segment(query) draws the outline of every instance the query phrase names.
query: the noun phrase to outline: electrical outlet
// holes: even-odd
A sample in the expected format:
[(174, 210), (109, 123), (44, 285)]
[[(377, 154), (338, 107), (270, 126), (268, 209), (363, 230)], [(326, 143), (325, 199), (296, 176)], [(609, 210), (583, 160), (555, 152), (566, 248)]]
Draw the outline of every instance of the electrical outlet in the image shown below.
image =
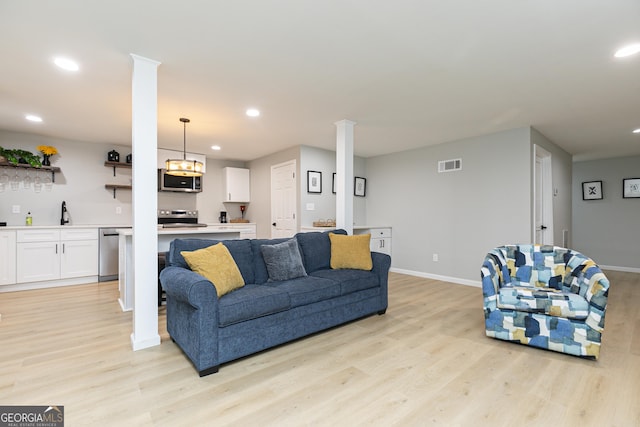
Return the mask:
[(121, 206), (117, 206), (115, 209), (115, 213), (118, 214), (122, 214), (122, 210)]
[(19, 214), (21, 211), (21, 206), (19, 205), (12, 205), (12, 213), (17, 214)]
[(439, 260), (439, 255), (436, 253), (435, 252), (432, 256), (433, 263), (434, 262), (438, 262)]

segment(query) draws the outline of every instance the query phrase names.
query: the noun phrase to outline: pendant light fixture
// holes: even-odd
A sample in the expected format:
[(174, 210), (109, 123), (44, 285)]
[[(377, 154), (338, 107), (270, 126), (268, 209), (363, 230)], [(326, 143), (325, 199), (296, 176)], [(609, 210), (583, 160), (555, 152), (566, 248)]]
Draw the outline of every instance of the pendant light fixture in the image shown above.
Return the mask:
[(170, 159), (166, 160), (166, 174), (177, 176), (202, 176), (203, 163), (196, 160), (186, 160), (186, 124), (191, 121), (187, 118), (182, 118), (178, 119), (183, 123), (184, 130), (183, 147), (183, 159)]

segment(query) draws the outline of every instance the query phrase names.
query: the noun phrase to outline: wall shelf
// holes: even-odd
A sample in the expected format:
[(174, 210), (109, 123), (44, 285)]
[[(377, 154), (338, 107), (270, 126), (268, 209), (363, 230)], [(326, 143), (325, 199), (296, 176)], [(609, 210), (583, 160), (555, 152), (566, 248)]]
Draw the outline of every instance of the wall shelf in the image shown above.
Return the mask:
[(115, 178), (116, 174), (116, 168), (127, 168), (131, 169), (132, 165), (131, 163), (126, 163), (109, 161), (105, 161), (104, 165), (108, 167), (113, 167), (113, 175)]
[(60, 167), (46, 166), (34, 167), (30, 165), (26, 164), (19, 164), (21, 163), (15, 165), (7, 162), (3, 163), (0, 163), (0, 167), (7, 167), (20, 169), (39, 170), (50, 171), (52, 175), (52, 182), (55, 183), (55, 173), (60, 173), (61, 171)]
[(105, 184), (105, 188), (111, 190), (113, 190), (113, 198), (116, 198), (116, 192), (118, 189), (123, 190), (132, 190), (132, 185), (109, 184)]
[[(113, 168), (113, 176), (116, 177), (116, 168), (126, 168), (131, 169), (133, 164), (127, 163), (108, 161), (104, 161), (104, 166)], [(117, 190), (131, 190), (133, 185), (117, 184), (105, 184), (105, 188), (113, 191), (113, 197), (115, 200)]]

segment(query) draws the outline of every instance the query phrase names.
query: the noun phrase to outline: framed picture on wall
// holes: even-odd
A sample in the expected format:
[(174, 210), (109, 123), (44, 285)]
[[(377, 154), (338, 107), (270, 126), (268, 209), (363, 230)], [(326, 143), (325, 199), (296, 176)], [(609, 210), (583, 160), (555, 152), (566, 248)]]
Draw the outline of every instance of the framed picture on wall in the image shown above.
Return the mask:
[(366, 195), (366, 179), (361, 177), (355, 177), (354, 190), (354, 195), (356, 196), (365, 197)]
[(332, 193), (335, 194), (336, 194), (336, 173), (333, 173), (332, 178)]
[(318, 171), (307, 171), (307, 193), (322, 193), (322, 173)]
[(582, 192), (583, 200), (598, 200), (603, 199), (602, 181), (592, 181), (588, 182), (582, 182)]
[(628, 179), (623, 179), (623, 198), (640, 198), (640, 178), (630, 178)]

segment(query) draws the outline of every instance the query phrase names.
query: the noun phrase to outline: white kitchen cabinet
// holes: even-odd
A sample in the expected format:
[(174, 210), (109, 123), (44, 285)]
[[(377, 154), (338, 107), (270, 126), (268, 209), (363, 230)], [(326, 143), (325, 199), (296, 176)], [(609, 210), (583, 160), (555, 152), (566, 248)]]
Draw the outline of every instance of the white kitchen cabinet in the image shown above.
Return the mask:
[[(163, 149), (159, 148), (157, 151), (157, 165), (158, 169), (164, 169), (166, 166), (166, 160), (171, 159), (182, 159), (185, 155), (182, 151)], [(195, 160), (201, 162), (203, 165), (202, 173), (206, 173), (206, 155), (186, 152), (186, 157), (187, 160)]]
[(223, 182), (224, 199), (223, 202), (233, 202), (246, 203), (250, 202), (250, 169), (226, 167), (222, 169), (223, 175), (222, 183)]
[(24, 283), (92, 276), (98, 276), (98, 228), (75, 228), (73, 229), (62, 229), (18, 230), (17, 234), (16, 255), (16, 283)]
[(0, 231), (0, 285), (14, 284), (16, 281), (16, 231)]
[(16, 255), (17, 259), (16, 268), (16, 283), (24, 283), (51, 280), (55, 280), (60, 278), (60, 231), (56, 229), (35, 229), (33, 230), (17, 230), (17, 236)]
[(88, 228), (86, 229), (65, 229), (61, 230), (61, 238), (62, 250), (60, 262), (60, 278), (71, 278), (98, 275), (98, 230), (94, 228)]
[(373, 228), (354, 229), (354, 234), (364, 234), (371, 233), (370, 247), (371, 251), (379, 252), (391, 255), (391, 228), (379, 228), (371, 227)]

